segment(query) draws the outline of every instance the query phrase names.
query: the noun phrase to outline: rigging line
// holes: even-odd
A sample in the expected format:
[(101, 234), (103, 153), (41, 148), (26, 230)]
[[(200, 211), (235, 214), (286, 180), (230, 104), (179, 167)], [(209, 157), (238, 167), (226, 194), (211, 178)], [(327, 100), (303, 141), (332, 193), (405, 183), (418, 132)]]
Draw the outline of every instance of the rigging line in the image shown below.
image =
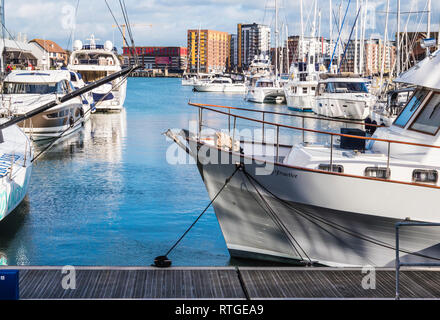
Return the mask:
[(139, 59), (138, 54), (136, 49), (135, 46), (134, 40), (130, 23), (127, 10), (126, 8), (125, 1), (123, 0), (119, 0), (120, 5), (123, 15), (125, 23), (130, 39), (132, 47), (134, 52), (136, 63), (137, 65), (139, 61)]
[[(288, 241), (292, 247), (296, 252), (300, 258), (300, 260), (305, 261), (299, 251), (293, 243), (286, 232), (283, 228), (281, 224), (277, 221), (277, 218), (274, 211), (270, 211), (270, 207), (267, 202), (265, 202), (263, 196), (259, 195), (261, 201), (265, 204), (266, 208), (264, 208), (262, 204), (260, 202), (245, 185), (246, 189), (252, 197), (262, 210), (264, 210), (275, 225), (279, 230), (280, 231), (285, 233)], [(256, 186), (252, 185), (254, 189), (258, 192), (255, 187)]]
[(301, 260), (305, 261), (302, 256), (296, 248), (292, 241), (293, 240), (301, 250), (312, 265), (313, 262), (307, 253), (302, 247), (292, 234), (277, 215), (275, 211), (271, 208), (270, 204), (265, 200), (263, 196), (259, 191), (258, 189), (249, 177), (250, 176), (243, 168), (243, 171), (248, 180), (252, 185), (257, 193), (261, 199), (266, 205), (272, 213), (274, 217), (278, 222), (281, 226), (281, 230), (283, 230), (292, 246), (298, 253), (301, 259)]
[[(125, 42), (128, 43), (128, 42), (120, 26), (120, 25), (117, 20), (107, 1), (108, 0), (105, 0), (106, 5), (109, 10), (118, 29), (121, 34), (122, 37)], [(130, 52), (129, 53), (130, 55)]]
[[(355, 233), (348, 229), (335, 223), (333, 223), (309, 213), (309, 214), (302, 213), (297, 209), (291, 206), (287, 201), (280, 198), (271, 192), (255, 179), (254, 177), (250, 176), (261, 188), (278, 200), (286, 206), (292, 209), (305, 218), (310, 221), (310, 220), (303, 216), (308, 216), (321, 222), (322, 223), (327, 225), (342, 232), (346, 233), (354, 237), (371, 243), (380, 246), (393, 250), (396, 250), (395, 246), (389, 244), (383, 241), (377, 240), (365, 235), (359, 233)], [(440, 261), (440, 258), (433, 257), (426, 255), (418, 253), (414, 253), (404, 249), (398, 250), (403, 253), (433, 260)]]
[(171, 253), (174, 249), (186, 235), (194, 226), (204, 214), (208, 209), (215, 201), (217, 198), (226, 187), (232, 179), (234, 176), (239, 170), (241, 166), (237, 166), (236, 168), (230, 177), (226, 179), (225, 183), (224, 184), (210, 202), (205, 208), (202, 212), (186, 231), (183, 234), (174, 244), (167, 252), (165, 255), (165, 257)]

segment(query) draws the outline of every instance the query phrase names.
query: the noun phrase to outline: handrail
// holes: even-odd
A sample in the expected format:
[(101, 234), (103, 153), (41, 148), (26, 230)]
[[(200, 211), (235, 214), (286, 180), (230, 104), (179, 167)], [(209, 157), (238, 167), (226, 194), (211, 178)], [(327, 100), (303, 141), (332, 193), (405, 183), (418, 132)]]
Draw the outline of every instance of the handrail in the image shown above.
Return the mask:
[(222, 108), (227, 109), (244, 111), (261, 113), (266, 114), (270, 114), (286, 116), (301, 118), (306, 119), (323, 120), (333, 122), (337, 122), (363, 125), (373, 127), (383, 127), (385, 126), (374, 124), (368, 124), (364, 122), (346, 120), (344, 119), (337, 119), (322, 117), (316, 117), (304, 115), (299, 115), (286, 113), (282, 113), (273, 111), (260, 110), (244, 108), (236, 107), (224, 106), (208, 104), (192, 103), (188, 103), (193, 106), (208, 107)]
[(307, 132), (343, 137), (363, 140), (383, 142), (390, 144), (397, 144), (414, 146), (430, 148), (440, 149), (440, 146), (430, 145), (411, 142), (384, 139), (358, 136), (346, 134), (330, 132), (311, 129), (297, 127), (276, 123), (251, 118), (229, 113), (214, 109), (209, 108), (202, 105), (189, 102), (188, 105), (196, 107), (228, 116), (241, 119), (259, 123), (264, 124), (271, 125), (276, 127), (280, 127)]
[(400, 263), (399, 237), (399, 233), (400, 227), (418, 226), (423, 227), (440, 227), (440, 223), (415, 222), (399, 222), (395, 224), (396, 234), (395, 242), (396, 259), (395, 263), (396, 277), (396, 297), (395, 295), (396, 300), (400, 300), (400, 269), (402, 266), (413, 267), (440, 267), (440, 263)]

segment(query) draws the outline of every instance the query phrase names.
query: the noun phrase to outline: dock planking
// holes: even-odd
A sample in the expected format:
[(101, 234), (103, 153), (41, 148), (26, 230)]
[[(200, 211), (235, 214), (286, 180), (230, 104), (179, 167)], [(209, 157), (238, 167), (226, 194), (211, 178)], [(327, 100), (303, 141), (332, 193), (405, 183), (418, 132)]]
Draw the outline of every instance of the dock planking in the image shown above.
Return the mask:
[[(20, 274), (19, 286), (21, 299), (243, 299), (370, 299), (393, 299), (395, 295), (395, 271), (391, 269), (379, 269), (375, 271), (377, 288), (366, 290), (362, 288), (362, 281), (366, 274), (362, 273), (362, 269), (330, 268), (240, 267), (198, 267), (175, 267), (167, 269), (160, 269), (152, 267), (76, 267), (76, 290), (66, 290), (61, 287), (62, 280), (66, 275), (61, 272), (62, 267), (4, 267), (0, 269), (18, 269)], [(440, 299), (440, 269), (435, 269), (402, 270), (400, 289), (402, 299)]]

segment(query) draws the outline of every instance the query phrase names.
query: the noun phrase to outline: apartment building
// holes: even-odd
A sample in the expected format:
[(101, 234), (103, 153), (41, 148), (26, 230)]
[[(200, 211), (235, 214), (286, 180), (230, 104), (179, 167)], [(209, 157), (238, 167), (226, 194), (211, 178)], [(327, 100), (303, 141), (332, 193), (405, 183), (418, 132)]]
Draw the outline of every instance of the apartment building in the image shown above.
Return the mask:
[[(395, 68), (396, 58), (396, 47), (395, 42), (388, 41), (384, 51), (384, 41), (380, 39), (369, 39), (364, 42), (363, 70), (359, 70), (359, 66), (355, 71), (355, 62), (357, 61), (358, 67), (362, 61), (361, 60), (361, 48), (362, 44), (361, 41), (351, 41), (347, 48), (344, 60), (341, 67), (341, 71), (346, 72), (356, 72), (358, 73), (362, 71), (364, 76), (372, 76), (380, 74), (382, 70), (382, 66), (383, 64), (385, 74), (392, 72)], [(357, 58), (355, 59), (356, 51), (357, 53)], [(357, 45), (357, 51), (356, 50)]]
[(253, 23), (254, 24), (238, 24), (237, 29), (237, 41), (238, 45), (237, 50), (237, 57), (238, 61), (237, 65), (239, 69), (243, 70), (247, 70), (252, 61), (256, 55), (260, 55), (269, 56), (271, 51), (271, 34), (270, 27), (265, 25)]
[[(135, 48), (139, 61), (139, 63), (143, 65), (145, 69), (162, 70), (167, 70), (171, 72), (183, 72), (187, 67), (187, 48), (183, 47), (166, 47), (146, 46), (144, 47), (137, 47)], [(124, 65), (135, 65), (135, 56), (131, 47), (123, 47)]]
[(224, 72), (228, 65), (228, 59), (230, 56), (230, 38), (228, 33), (219, 31), (205, 29), (205, 30), (187, 30), (188, 50), (188, 71), (191, 72)]

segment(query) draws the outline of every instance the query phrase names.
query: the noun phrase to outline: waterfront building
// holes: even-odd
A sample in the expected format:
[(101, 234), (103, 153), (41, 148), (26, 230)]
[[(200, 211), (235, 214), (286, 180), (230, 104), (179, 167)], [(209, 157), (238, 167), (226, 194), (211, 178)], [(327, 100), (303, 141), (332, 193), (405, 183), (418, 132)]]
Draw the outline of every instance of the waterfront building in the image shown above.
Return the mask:
[(236, 34), (232, 34), (230, 35), (229, 36), (229, 48), (230, 48), (228, 60), (228, 69), (231, 70), (236, 70), (238, 67), (238, 38)]
[(229, 45), (230, 41), (229, 34), (226, 32), (211, 30), (203, 30), (193, 29), (187, 31), (188, 49), (188, 71), (191, 72), (198, 72), (197, 71), (209, 73), (214, 72), (218, 72), (220, 73), (225, 71), (227, 67), (227, 61), (230, 54), (230, 50)]
[[(136, 47), (135, 49), (140, 63), (146, 69), (159, 70), (180, 73), (187, 69), (187, 48), (183, 47), (164, 47), (146, 46), (144, 47)], [(135, 64), (135, 56), (132, 48), (128, 47), (123, 48), (124, 65), (126, 66)]]
[(47, 69), (67, 65), (68, 60), (68, 56), (66, 51), (56, 43), (54, 41), (42, 39), (32, 39), (29, 43), (32, 47), (33, 54), (37, 57), (38, 61), (37, 67), (40, 69)]
[[(307, 54), (310, 50), (311, 43), (316, 44), (317, 39), (313, 37), (304, 37), (302, 49), (300, 46), (300, 42), (301, 36), (297, 35), (288, 37), (289, 59), (289, 65), (293, 64), (291, 63), (303, 62), (302, 56), (306, 61)], [(320, 55), (325, 60), (329, 60), (331, 57), (334, 49), (330, 47), (330, 40), (323, 38), (319, 39), (320, 45), (319, 51)]]
[[(384, 57), (384, 41), (380, 39), (375, 39), (371, 39), (365, 40), (364, 44), (363, 75), (366, 76), (375, 76), (380, 74), (382, 69), (382, 61), (385, 60), (384, 69), (384, 73), (387, 74), (395, 70), (396, 56), (396, 47), (395, 42), (391, 41), (387, 42)], [(359, 64), (361, 60), (361, 48), (362, 44), (361, 41), (357, 41), (351, 40), (346, 51), (346, 55), (341, 67), (341, 72), (353, 72), (360, 73), (359, 67), (355, 70), (355, 60)], [(357, 59), (355, 59), (356, 47), (357, 45)]]
[(237, 29), (237, 38), (238, 46), (237, 50), (238, 68), (243, 70), (247, 70), (254, 59), (257, 55), (269, 56), (271, 51), (271, 34), (270, 27), (262, 24), (252, 23), (254, 24), (238, 24)]

